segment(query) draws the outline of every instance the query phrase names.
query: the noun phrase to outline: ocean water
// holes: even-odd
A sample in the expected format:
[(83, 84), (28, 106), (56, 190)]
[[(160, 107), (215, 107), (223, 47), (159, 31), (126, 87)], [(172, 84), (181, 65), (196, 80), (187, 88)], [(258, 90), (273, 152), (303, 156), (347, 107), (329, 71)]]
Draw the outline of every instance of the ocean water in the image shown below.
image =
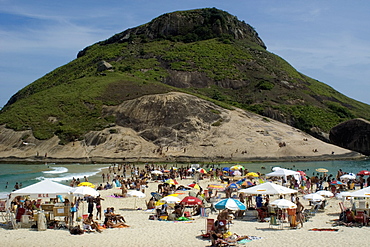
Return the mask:
[[(21, 183), (23, 187), (33, 184), (44, 179), (50, 179), (68, 186), (73, 177), (77, 179), (78, 177), (82, 182), (85, 175), (89, 180), (94, 183), (102, 182), (100, 171), (105, 168), (107, 168), (113, 164), (0, 164), (0, 198), (12, 191), (16, 182)], [(296, 170), (304, 170), (308, 176), (317, 175), (319, 174), (315, 171), (318, 168), (325, 168), (329, 170), (328, 174), (336, 175), (337, 171), (340, 169), (345, 172), (352, 173), (356, 173), (362, 170), (370, 170), (370, 160), (347, 160), (345, 161), (323, 161), (301, 162), (272, 162), (264, 163), (260, 162), (256, 163), (238, 163), (249, 170), (249, 171), (260, 172), (264, 174), (271, 172), (273, 167), (278, 167)], [(178, 167), (187, 166), (187, 164), (168, 164), (167, 167)], [(215, 167), (231, 166), (234, 164), (216, 164)], [(204, 168), (211, 167), (213, 164), (199, 164)]]
[(22, 183), (22, 188), (45, 179), (49, 179), (63, 184), (68, 185), (73, 178), (83, 180), (85, 175), (91, 182), (100, 182), (99, 178), (101, 170), (110, 166), (110, 164), (0, 164), (0, 198), (12, 191), (16, 182)]

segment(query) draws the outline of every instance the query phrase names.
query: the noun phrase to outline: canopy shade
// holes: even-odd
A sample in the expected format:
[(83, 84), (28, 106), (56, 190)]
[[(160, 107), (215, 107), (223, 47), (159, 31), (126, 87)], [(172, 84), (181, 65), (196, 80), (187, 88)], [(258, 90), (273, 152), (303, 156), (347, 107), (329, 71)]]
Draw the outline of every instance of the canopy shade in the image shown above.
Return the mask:
[(370, 186), (362, 189), (361, 189), (349, 194), (349, 196), (354, 197), (370, 197)]
[(239, 190), (240, 194), (242, 192), (248, 194), (266, 194), (270, 195), (275, 194), (285, 194), (298, 193), (298, 191), (281, 186), (270, 182), (267, 182), (262, 184), (245, 189), (243, 189)]
[(54, 182), (50, 180), (44, 180), (34, 184), (15, 191), (11, 193), (11, 197), (22, 196), (29, 196), (32, 198), (53, 198), (59, 195), (63, 196), (71, 194), (74, 189), (74, 188)]

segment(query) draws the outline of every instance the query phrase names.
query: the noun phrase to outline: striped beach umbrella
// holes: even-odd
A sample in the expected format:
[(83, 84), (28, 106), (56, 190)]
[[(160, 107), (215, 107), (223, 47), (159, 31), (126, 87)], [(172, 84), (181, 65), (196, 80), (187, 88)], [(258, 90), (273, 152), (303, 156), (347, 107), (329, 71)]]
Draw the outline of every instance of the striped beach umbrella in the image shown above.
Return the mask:
[(167, 181), (166, 179), (164, 183), (170, 184), (173, 185), (177, 185), (178, 183), (176, 180), (172, 179), (167, 179)]

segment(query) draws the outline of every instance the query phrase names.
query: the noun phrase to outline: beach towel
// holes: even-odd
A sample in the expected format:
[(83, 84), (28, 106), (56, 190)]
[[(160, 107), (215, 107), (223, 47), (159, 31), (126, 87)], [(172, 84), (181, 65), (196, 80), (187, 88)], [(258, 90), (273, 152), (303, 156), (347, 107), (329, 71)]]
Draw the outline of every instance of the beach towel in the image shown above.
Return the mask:
[(339, 230), (340, 229), (330, 228), (311, 228), (313, 229), (309, 229), (309, 231), (330, 231), (335, 232)]

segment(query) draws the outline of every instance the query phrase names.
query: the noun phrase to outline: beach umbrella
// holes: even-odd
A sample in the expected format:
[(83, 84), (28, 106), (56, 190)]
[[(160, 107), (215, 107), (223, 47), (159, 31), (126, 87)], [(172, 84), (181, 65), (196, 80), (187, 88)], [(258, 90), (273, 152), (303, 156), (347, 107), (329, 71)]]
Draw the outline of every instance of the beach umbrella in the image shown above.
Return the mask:
[(354, 174), (347, 174), (343, 175), (339, 178), (342, 180), (352, 180), (356, 179), (356, 175)]
[(163, 172), (156, 170), (152, 171), (151, 170), (151, 174), (155, 174), (159, 175), (163, 174)]
[(298, 171), (296, 172), (300, 173), (301, 176), (306, 176), (306, 173), (303, 171)]
[(322, 196), (329, 197), (333, 197), (334, 195), (332, 192), (324, 190), (320, 190), (320, 191), (315, 192), (315, 194), (318, 194)]
[(177, 185), (178, 183), (176, 180), (172, 179), (168, 179), (163, 182), (169, 184), (173, 185)]
[(200, 190), (200, 186), (196, 183), (192, 183), (187, 186), (189, 187)]
[(256, 173), (254, 172), (250, 172), (245, 175), (248, 177), (258, 177), (260, 176)]
[(245, 186), (253, 186), (254, 184), (250, 181), (245, 181), (240, 185)]
[(251, 188), (243, 189), (239, 190), (240, 194), (242, 192), (246, 194), (258, 194), (271, 195), (275, 194), (276, 195), (285, 194), (298, 193), (298, 191), (279, 185), (269, 182), (267, 182), (265, 183), (250, 187)]
[(358, 171), (357, 175), (370, 175), (370, 171), (364, 170), (363, 170), (359, 172)]
[(344, 185), (344, 183), (340, 181), (333, 181), (329, 184), (334, 185)]
[(95, 188), (95, 185), (89, 182), (82, 182), (77, 185), (79, 186), (84, 186), (88, 187)]
[(82, 197), (86, 195), (90, 195), (94, 197), (98, 196), (99, 194), (99, 192), (93, 188), (84, 186), (79, 186), (81, 187), (76, 187), (73, 191), (73, 195)]
[(176, 167), (172, 167), (171, 169), (176, 171), (177, 170), (179, 169)]
[(276, 200), (270, 203), (271, 206), (273, 207), (277, 207), (283, 209), (289, 209), (287, 208), (292, 209), (297, 208), (297, 205), (289, 200), (283, 199), (280, 199)]
[(240, 171), (238, 170), (235, 171), (234, 170), (232, 174), (235, 176), (241, 176), (242, 175)]
[(241, 179), (236, 182), (235, 183), (239, 185), (242, 185), (243, 183), (246, 179), (247, 178), (242, 178), (244, 179)]
[(222, 185), (214, 184), (210, 184), (209, 186), (208, 184), (208, 189), (216, 190), (218, 191), (222, 191), (226, 188)]
[(135, 197), (135, 201), (134, 208), (136, 208), (136, 199), (139, 198), (145, 198), (146, 196), (143, 192), (135, 190), (132, 190), (128, 192), (127, 195), (131, 197)]
[(200, 168), (196, 171), (203, 174), (204, 174), (208, 173), (207, 172), (204, 168)]
[(231, 183), (227, 185), (226, 188), (238, 189), (241, 187), (237, 184), (235, 183)]
[(152, 197), (157, 201), (159, 201), (162, 197), (163, 196), (156, 192), (151, 192)]
[(316, 202), (325, 200), (324, 199), (324, 197), (318, 194), (314, 193), (310, 194), (308, 194), (303, 196), (304, 199), (310, 201), (314, 201)]
[(328, 172), (328, 170), (324, 168), (317, 168), (316, 171), (319, 172), (324, 172), (322, 173)]
[(246, 210), (246, 206), (243, 203), (236, 199), (228, 198), (226, 199), (224, 199), (214, 204), (214, 207), (219, 210), (226, 209), (226, 208), (232, 210)]
[(228, 171), (226, 172), (230, 171), (230, 168), (228, 167), (224, 167), (223, 166), (222, 171)]
[(190, 168), (186, 171), (190, 172), (194, 172), (196, 169), (192, 167), (193, 168)]
[(201, 205), (203, 202), (199, 198), (191, 196), (186, 196), (186, 197), (182, 199), (180, 203), (183, 205), (191, 206), (194, 205)]
[(181, 199), (175, 196), (166, 196), (159, 200), (160, 203), (167, 204), (165, 203), (169, 204), (173, 204), (180, 203), (181, 201)]
[(235, 166), (231, 166), (230, 169), (231, 170), (235, 170), (233, 171), (237, 170), (241, 170), (240, 169), (244, 170), (245, 169), (244, 166), (240, 165), (233, 165)]

